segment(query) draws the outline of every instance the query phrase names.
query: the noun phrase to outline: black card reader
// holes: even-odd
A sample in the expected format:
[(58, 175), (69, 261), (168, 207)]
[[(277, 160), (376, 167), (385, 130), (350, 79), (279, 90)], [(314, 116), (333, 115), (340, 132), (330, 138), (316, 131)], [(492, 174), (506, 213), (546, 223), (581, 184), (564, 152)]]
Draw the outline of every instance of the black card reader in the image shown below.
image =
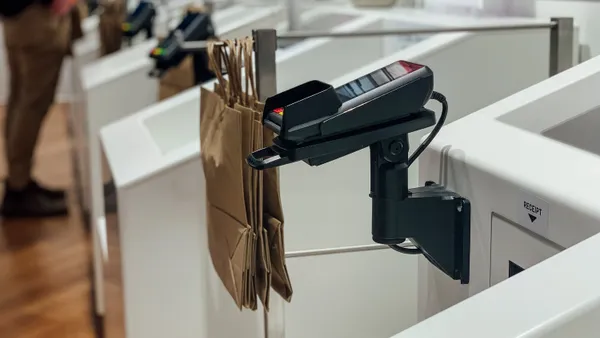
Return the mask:
[(157, 12), (154, 4), (150, 1), (140, 1), (140, 2), (133, 12), (130, 13), (122, 24), (123, 37), (128, 40), (129, 44), (131, 44), (133, 38), (143, 31), (146, 31), (146, 38), (149, 39), (154, 37), (154, 22)]
[[(191, 53), (183, 50), (181, 42), (200, 41), (204, 41), (215, 38), (215, 31), (210, 14), (196, 11), (189, 10), (175, 29), (155, 48), (151, 52), (150, 57), (155, 60), (155, 68), (150, 75), (159, 77), (172, 68), (179, 66), (184, 59)], [(198, 84), (214, 79), (214, 74), (209, 70), (208, 63), (208, 55), (206, 51), (193, 53), (195, 82)]]
[[(436, 135), (443, 124), (447, 114), (447, 103), (443, 95), (434, 91), (434, 78), (432, 70), (425, 66), (405, 61), (398, 61), (334, 89), (331, 85), (317, 81), (311, 81), (276, 95), (266, 100), (263, 115), (263, 125), (276, 133), (273, 146), (256, 151), (247, 158), (248, 164), (258, 170), (277, 167), (299, 161), (318, 166), (365, 148), (370, 147), (371, 161), (372, 237), (375, 242), (388, 245), (394, 250), (409, 254), (422, 254), (433, 264), (449, 276), (465, 284), (469, 282), (470, 233), (470, 205), (468, 200), (438, 184), (429, 181), (426, 186), (413, 189), (408, 189), (408, 169)], [(409, 156), (408, 133), (436, 125), (426, 140)], [(437, 123), (434, 112), (423, 107), (431, 98), (443, 104), (443, 111)], [(399, 246), (409, 238), (415, 249), (409, 249)]]
[[(278, 134), (281, 140), (288, 142), (304, 142), (387, 122), (419, 111), (429, 99), (433, 90), (433, 74), (428, 67), (402, 61), (398, 61), (335, 89), (330, 85), (317, 81), (311, 81), (268, 99), (265, 106), (264, 124)], [(300, 101), (297, 97), (304, 97)], [(403, 102), (400, 106), (397, 102)]]

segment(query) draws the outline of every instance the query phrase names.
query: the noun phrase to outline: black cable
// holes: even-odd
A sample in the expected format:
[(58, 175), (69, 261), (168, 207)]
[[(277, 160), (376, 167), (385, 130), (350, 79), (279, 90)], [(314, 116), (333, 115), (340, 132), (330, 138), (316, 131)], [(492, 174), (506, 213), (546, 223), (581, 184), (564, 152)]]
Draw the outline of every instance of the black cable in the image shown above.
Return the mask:
[(429, 135), (426, 139), (415, 151), (410, 157), (407, 163), (409, 167), (422, 153), (429, 145), (437, 135), (444, 124), (447, 116), (448, 110), (448, 104), (445, 96), (442, 94), (434, 91), (430, 98), (441, 103), (442, 107), (442, 111), (440, 115), (439, 119), (437, 123)]
[[(441, 129), (444, 124), (447, 117), (448, 109), (448, 104), (446, 98), (443, 94), (434, 91), (431, 96), (431, 100), (432, 99), (439, 102), (442, 106), (442, 111), (439, 118), (437, 123), (429, 135), (426, 139), (415, 151), (410, 157), (407, 163), (409, 167), (423, 152), (429, 145), (437, 135)], [(390, 248), (396, 251), (405, 254), (414, 255), (423, 254), (422, 250), (419, 248), (410, 249), (408, 248), (404, 248), (398, 245), (389, 245)]]
[(419, 248), (413, 248), (415, 249), (408, 248), (404, 248), (398, 245), (389, 245), (390, 248), (396, 251), (404, 254), (413, 255), (417, 255), (422, 254), (422, 250)]

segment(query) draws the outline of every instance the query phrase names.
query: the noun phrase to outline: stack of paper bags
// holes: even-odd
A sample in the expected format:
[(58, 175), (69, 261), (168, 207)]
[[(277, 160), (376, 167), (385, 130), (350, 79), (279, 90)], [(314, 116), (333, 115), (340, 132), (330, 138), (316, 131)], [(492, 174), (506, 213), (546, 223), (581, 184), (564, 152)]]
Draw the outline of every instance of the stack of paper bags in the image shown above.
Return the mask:
[[(215, 270), (239, 308), (257, 309), (258, 299), (263, 303), (264, 309), (269, 310), (270, 289), (272, 288), (286, 300), (291, 301), (292, 289), (285, 261), (283, 217), (277, 169), (262, 171), (253, 170), (246, 162), (246, 157), (254, 151), (271, 144), (274, 134), (261, 126), (263, 105), (256, 100), (257, 95), (253, 67), (253, 42), (251, 37), (219, 43), (209, 42), (207, 51), (211, 69), (216, 75), (218, 80), (214, 91), (201, 88), (201, 154), (206, 184), (208, 242), (210, 253)], [(228, 74), (227, 80), (222, 73), (223, 66)]]

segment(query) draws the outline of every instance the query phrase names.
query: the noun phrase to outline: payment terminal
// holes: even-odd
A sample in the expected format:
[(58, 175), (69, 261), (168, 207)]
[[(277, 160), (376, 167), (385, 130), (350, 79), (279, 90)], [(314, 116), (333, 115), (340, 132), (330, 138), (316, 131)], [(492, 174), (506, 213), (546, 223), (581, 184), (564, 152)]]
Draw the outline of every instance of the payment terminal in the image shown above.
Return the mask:
[[(294, 162), (303, 161), (312, 166), (319, 166), (365, 148), (370, 148), (372, 215), (372, 237), (375, 242), (388, 245), (394, 250), (407, 254), (422, 254), (433, 264), (450, 277), (464, 284), (469, 282), (470, 234), (470, 205), (468, 200), (434, 182), (429, 182), (423, 187), (408, 190), (408, 169), (437, 134), (445, 121), (448, 105), (444, 95), (434, 91), (434, 73), (427, 66), (405, 61), (398, 61), (336, 88), (319, 81), (311, 81), (266, 99), (262, 124), (276, 133), (272, 147), (261, 149), (249, 155), (247, 161), (249, 165), (258, 170), (278, 167)], [(431, 126), (435, 126), (427, 139), (409, 156), (408, 134)], [(424, 107), (430, 99), (442, 103), (443, 109), (437, 122), (434, 112)], [(413, 249), (398, 246), (408, 240), (414, 245)]]

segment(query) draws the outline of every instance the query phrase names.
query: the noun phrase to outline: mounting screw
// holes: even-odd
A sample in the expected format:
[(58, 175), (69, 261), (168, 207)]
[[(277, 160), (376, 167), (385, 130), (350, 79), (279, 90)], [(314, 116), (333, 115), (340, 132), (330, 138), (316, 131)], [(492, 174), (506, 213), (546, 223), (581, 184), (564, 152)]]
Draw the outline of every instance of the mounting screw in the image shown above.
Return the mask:
[(395, 141), (390, 144), (389, 149), (391, 155), (394, 156), (400, 155), (400, 154), (403, 150), (404, 146), (402, 142)]

